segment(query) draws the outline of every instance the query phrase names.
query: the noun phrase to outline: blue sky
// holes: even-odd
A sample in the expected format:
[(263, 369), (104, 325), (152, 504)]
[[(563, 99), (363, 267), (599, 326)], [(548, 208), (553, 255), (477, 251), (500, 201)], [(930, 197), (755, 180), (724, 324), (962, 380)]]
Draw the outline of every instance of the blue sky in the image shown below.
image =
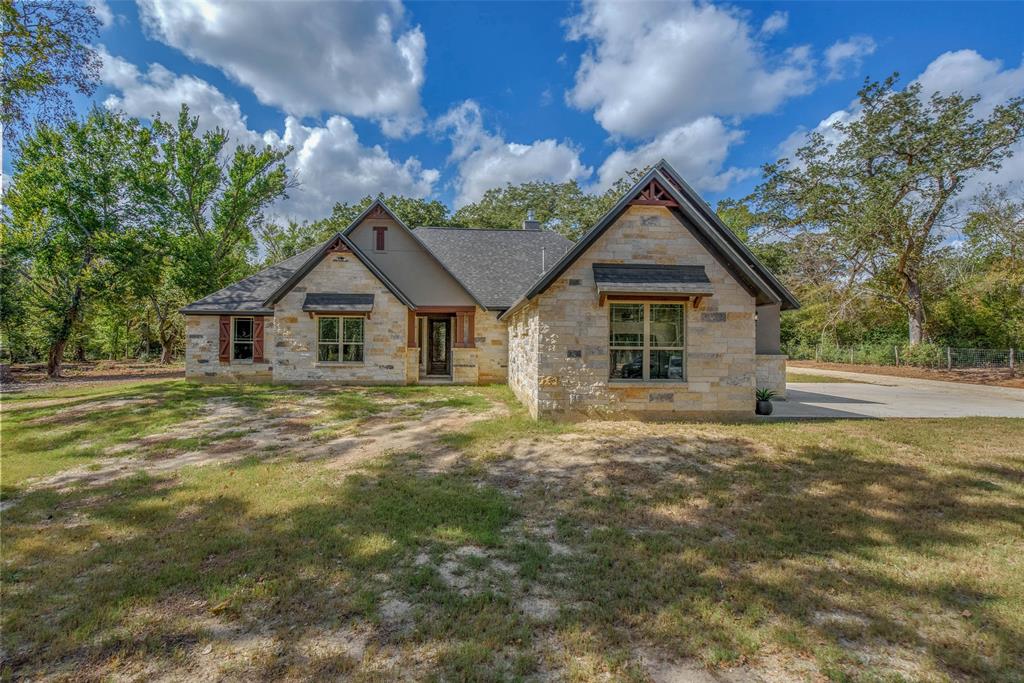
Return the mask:
[[(745, 194), (758, 182), (758, 167), (792, 146), (802, 132), (854, 113), (851, 104), (861, 81), (899, 71), (906, 82), (919, 78), (929, 90), (967, 89), (983, 95), (982, 109), (1024, 92), (1024, 3), (737, 3), (712, 5), (616, 3), (216, 3), (199, 0), (142, 0), (136, 3), (92, 0), (105, 24), (98, 41), (105, 55), (104, 83), (92, 100), (144, 118), (158, 111), (173, 115), (179, 101), (187, 100), (204, 125), (227, 127), (238, 141), (295, 145), (290, 163), (303, 187), (274, 209), (280, 215), (306, 219), (326, 215), (333, 203), (381, 191), (433, 197), (455, 206), (476, 199), (485, 188), (511, 181), (576, 179), (591, 190), (602, 190), (624, 170), (665, 157), (711, 201)], [(1023, 153), (1000, 173), (981, 182), (1024, 182)]]

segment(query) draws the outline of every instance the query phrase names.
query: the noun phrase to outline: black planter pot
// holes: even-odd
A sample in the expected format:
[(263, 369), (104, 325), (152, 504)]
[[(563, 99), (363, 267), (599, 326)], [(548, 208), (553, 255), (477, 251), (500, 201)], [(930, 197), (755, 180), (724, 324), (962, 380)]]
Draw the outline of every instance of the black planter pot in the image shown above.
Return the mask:
[(756, 403), (756, 409), (755, 411), (757, 415), (771, 415), (773, 411), (772, 401), (768, 400), (757, 400)]

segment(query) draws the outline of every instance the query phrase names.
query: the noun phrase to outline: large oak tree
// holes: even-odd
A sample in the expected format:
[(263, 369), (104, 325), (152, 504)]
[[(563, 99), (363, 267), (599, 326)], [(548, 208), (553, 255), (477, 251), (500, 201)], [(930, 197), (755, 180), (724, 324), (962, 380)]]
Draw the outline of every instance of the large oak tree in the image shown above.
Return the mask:
[(923, 285), (926, 273), (957, 220), (952, 204), (969, 179), (980, 172), (998, 169), (1024, 135), (1024, 98), (1011, 99), (982, 117), (977, 116), (978, 97), (965, 97), (958, 93), (925, 95), (918, 83), (898, 90), (896, 74), (882, 82), (869, 82), (860, 90), (857, 111), (848, 121), (835, 124), (838, 141), (829, 141), (819, 132), (812, 133), (792, 159), (782, 159), (764, 167), (765, 179), (751, 198), (765, 229), (791, 239), (802, 234), (823, 261), (833, 262), (844, 275), (850, 292), (866, 291), (897, 303), (906, 311), (911, 345), (924, 339), (927, 303)]

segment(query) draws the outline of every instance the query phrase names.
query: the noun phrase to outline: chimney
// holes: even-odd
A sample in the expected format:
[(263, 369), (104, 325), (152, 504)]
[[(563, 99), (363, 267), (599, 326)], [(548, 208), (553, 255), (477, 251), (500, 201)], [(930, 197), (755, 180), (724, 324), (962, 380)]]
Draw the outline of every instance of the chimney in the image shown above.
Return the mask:
[(540, 231), (540, 223), (535, 218), (534, 210), (530, 209), (527, 214), (527, 218), (522, 222), (522, 229), (525, 230)]

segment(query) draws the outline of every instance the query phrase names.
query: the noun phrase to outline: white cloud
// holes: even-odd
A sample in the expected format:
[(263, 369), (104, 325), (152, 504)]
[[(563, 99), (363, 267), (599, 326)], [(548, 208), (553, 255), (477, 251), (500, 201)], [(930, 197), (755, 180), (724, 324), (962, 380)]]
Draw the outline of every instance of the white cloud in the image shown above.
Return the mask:
[(838, 41), (830, 46), (825, 53), (825, 63), (829, 72), (826, 80), (837, 80), (846, 77), (860, 68), (864, 58), (876, 52), (877, 45), (870, 36), (860, 36), (853, 36), (844, 41)]
[(378, 145), (367, 147), (361, 144), (351, 121), (341, 116), (331, 116), (324, 126), (306, 127), (294, 117), (288, 116), (281, 143), (295, 147), (290, 165), (301, 185), (290, 193), (290, 197), (274, 208), (282, 215), (315, 218), (326, 216), (335, 202), (343, 200), (351, 201), (381, 192), (420, 197), (430, 195), (440, 173), (433, 169), (424, 169), (418, 159), (411, 157), (402, 162), (392, 158)]
[(199, 116), (201, 130), (217, 127), (226, 129), (236, 144), (268, 144), (278, 149), (288, 145), (295, 147), (286, 162), (301, 184), (271, 210), (274, 215), (300, 219), (314, 219), (327, 216), (336, 201), (354, 201), (366, 195), (381, 192), (421, 197), (431, 194), (439, 175), (436, 170), (424, 168), (414, 156), (402, 161), (393, 158), (379, 145), (367, 147), (361, 143), (351, 121), (340, 115), (330, 117), (323, 126), (304, 126), (296, 117), (286, 116), (283, 135), (273, 130), (259, 132), (249, 128), (238, 104), (207, 82), (192, 76), (175, 74), (159, 64), (153, 64), (144, 72), (133, 64), (104, 52), (103, 84), (117, 92), (107, 97), (104, 103), (108, 108), (121, 110), (132, 116), (149, 119), (159, 112), (166, 120), (176, 118), (181, 102), (187, 103), (192, 114)]
[(113, 25), (115, 17), (109, 5), (106, 0), (87, 0), (86, 5), (92, 9), (102, 28), (105, 29)]
[(762, 25), (761, 30), (761, 35), (769, 36), (787, 29), (789, 17), (787, 12), (783, 11), (776, 11), (766, 18)]
[[(1024, 96), (1024, 60), (1015, 68), (1005, 68), (1001, 60), (996, 59), (988, 60), (972, 49), (943, 53), (931, 62), (916, 80), (922, 87), (922, 94), (927, 97), (936, 92), (950, 93), (959, 92), (965, 96), (979, 95), (980, 99), (975, 108), (976, 115), (980, 117), (989, 115), (997, 105), (1003, 104), (1012, 98)], [(986, 171), (971, 178), (965, 185), (959, 204), (964, 206), (980, 193), (987, 184), (1024, 186), (1024, 141), (1014, 146), (1014, 156), (1004, 161), (999, 171)]]
[[(1014, 97), (1024, 96), (1024, 61), (1015, 68), (1005, 68), (999, 59), (988, 60), (972, 49), (944, 53), (931, 62), (914, 81), (922, 85), (922, 96), (926, 98), (937, 92), (948, 94), (958, 92), (965, 96), (979, 96), (980, 100), (975, 107), (975, 116), (980, 117), (988, 116), (996, 106)], [(1024, 186), (1024, 141), (1015, 145), (1013, 156), (1006, 160), (998, 171), (986, 171), (969, 178), (959, 196), (957, 211), (962, 211), (988, 184)], [(835, 145), (843, 138), (835, 128), (835, 124), (849, 122), (860, 114), (856, 100), (846, 109), (834, 112), (817, 124), (813, 130), (823, 135), (827, 143)], [(777, 156), (793, 158), (795, 151), (805, 143), (808, 130), (798, 129), (788, 136), (776, 149)]]
[(569, 38), (588, 42), (588, 49), (577, 72), (574, 88), (568, 93), (568, 102), (581, 109), (593, 109), (596, 120), (610, 133), (636, 137), (654, 136), (707, 115), (731, 116), (770, 112), (789, 98), (809, 92), (813, 88), (814, 70), (808, 47), (800, 46), (778, 54), (769, 54), (740, 10), (708, 4), (678, 3), (630, 3), (587, 0), (580, 14), (569, 21)]
[(631, 169), (652, 165), (664, 157), (695, 188), (702, 191), (722, 191), (732, 183), (757, 174), (757, 169), (722, 168), (731, 146), (741, 141), (744, 135), (741, 131), (728, 129), (719, 118), (708, 116), (665, 132), (649, 143), (631, 150), (617, 149), (604, 161), (599, 170), (595, 190), (605, 190)]
[(135, 65), (121, 58), (111, 55), (101, 46), (100, 51), (103, 62), (100, 81), (117, 92), (105, 98), (104, 105), (109, 109), (123, 111), (131, 116), (150, 119), (159, 114), (165, 120), (176, 120), (182, 103), (188, 104), (192, 115), (199, 117), (201, 129), (207, 131), (217, 127), (225, 129), (237, 144), (264, 144), (263, 135), (249, 129), (238, 103), (227, 97), (208, 82), (190, 75), (177, 75), (157, 63), (151, 64), (144, 73)]
[(436, 122), (436, 130), (449, 134), (452, 150), (449, 160), (458, 164), (456, 207), (476, 201), (489, 189), (503, 186), (507, 183), (517, 184), (530, 181), (562, 182), (585, 179), (591, 175), (592, 169), (583, 165), (579, 157), (579, 150), (568, 143), (551, 139), (537, 140), (529, 144), (508, 143), (500, 134), (489, 132), (485, 129), (479, 104), (472, 100), (467, 100), (449, 111)]
[(419, 27), (408, 27), (401, 2), (241, 2), (229, 3), (206, 0), (138, 0), (143, 24), (151, 35), (191, 57), (221, 69), (233, 79), (251, 88), (261, 103), (276, 106), (294, 116), (316, 116), (326, 111), (378, 120), (385, 135), (399, 136), (420, 130), (423, 114), (420, 97), (426, 59), (426, 39)]

